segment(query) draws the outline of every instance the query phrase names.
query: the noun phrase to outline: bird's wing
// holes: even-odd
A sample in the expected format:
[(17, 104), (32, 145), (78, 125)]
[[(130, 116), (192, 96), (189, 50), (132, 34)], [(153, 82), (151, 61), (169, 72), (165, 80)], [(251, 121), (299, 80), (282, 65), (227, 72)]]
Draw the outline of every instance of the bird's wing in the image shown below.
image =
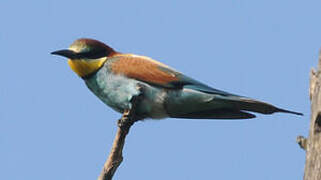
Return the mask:
[(111, 71), (117, 74), (122, 74), (127, 77), (139, 80), (155, 86), (166, 88), (175, 89), (187, 88), (213, 94), (217, 94), (226, 96), (227, 95), (232, 95), (232, 94), (219, 90), (210, 87), (179, 72), (159, 62), (147, 57), (128, 54), (124, 54), (115, 56), (107, 61), (111, 61)]

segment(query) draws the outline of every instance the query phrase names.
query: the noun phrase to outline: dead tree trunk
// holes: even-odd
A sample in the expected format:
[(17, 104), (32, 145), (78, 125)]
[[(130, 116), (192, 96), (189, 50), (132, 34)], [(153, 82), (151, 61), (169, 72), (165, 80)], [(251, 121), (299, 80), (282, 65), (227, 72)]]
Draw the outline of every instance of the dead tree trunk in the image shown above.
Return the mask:
[(301, 136), (298, 137), (298, 142), (302, 148), (306, 149), (306, 162), (305, 167), (304, 180), (321, 180), (321, 55), (320, 53), (318, 67), (317, 71), (312, 68), (310, 75), (310, 88), (309, 93), (310, 91), (311, 109), (311, 113), (310, 128), (309, 137), (306, 139)]

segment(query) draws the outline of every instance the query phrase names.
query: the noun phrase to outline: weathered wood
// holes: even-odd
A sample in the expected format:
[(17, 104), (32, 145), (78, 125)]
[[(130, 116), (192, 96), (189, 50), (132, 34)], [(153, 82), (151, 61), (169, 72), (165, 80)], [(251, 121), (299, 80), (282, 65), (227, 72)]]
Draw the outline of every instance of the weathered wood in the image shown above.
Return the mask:
[(310, 74), (310, 89), (309, 91), (311, 103), (311, 112), (310, 129), (309, 136), (307, 139), (301, 138), (303, 137), (298, 138), (298, 142), (305, 146), (306, 154), (306, 162), (305, 167), (304, 180), (321, 180), (321, 93), (320, 89), (321, 83), (321, 54), (319, 57), (319, 62), (317, 72), (313, 68)]

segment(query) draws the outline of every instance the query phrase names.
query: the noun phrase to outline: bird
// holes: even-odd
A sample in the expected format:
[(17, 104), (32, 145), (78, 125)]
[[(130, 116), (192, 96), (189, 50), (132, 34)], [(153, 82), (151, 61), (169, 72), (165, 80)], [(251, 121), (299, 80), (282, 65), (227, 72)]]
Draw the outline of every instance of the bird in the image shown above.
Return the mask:
[(51, 54), (66, 57), (70, 67), (79, 77), (83, 79), (88, 88), (102, 101), (107, 105), (116, 111), (124, 114), (132, 111), (136, 121), (147, 119), (180, 118), (189, 119), (250, 119), (256, 117), (255, 113), (266, 114), (272, 114), (278, 112), (299, 115), (304, 115), (301, 113), (280, 108), (268, 103), (216, 89), (199, 81), (187, 76), (180, 72), (164, 64), (146, 56), (119, 52), (104, 43), (94, 39), (82, 38), (74, 41), (69, 48), (52, 52)]

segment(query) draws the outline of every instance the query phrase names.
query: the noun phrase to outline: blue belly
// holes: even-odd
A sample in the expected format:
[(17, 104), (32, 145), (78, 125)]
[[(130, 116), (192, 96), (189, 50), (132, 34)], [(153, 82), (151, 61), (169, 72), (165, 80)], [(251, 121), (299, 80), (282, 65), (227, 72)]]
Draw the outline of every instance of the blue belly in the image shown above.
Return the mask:
[(100, 99), (106, 104), (118, 112), (122, 113), (126, 110), (132, 107), (131, 101), (132, 97), (137, 96), (141, 93), (139, 90), (138, 84), (142, 84), (144, 87), (144, 95), (136, 110), (136, 114), (142, 117), (151, 118), (163, 118), (168, 116), (164, 108), (164, 101), (166, 97), (166, 92), (161, 88), (157, 88), (136, 80), (125, 77), (121, 75), (116, 75), (110, 72), (109, 72), (107, 68), (102, 68), (94, 75), (88, 79), (84, 80), (89, 89)]

